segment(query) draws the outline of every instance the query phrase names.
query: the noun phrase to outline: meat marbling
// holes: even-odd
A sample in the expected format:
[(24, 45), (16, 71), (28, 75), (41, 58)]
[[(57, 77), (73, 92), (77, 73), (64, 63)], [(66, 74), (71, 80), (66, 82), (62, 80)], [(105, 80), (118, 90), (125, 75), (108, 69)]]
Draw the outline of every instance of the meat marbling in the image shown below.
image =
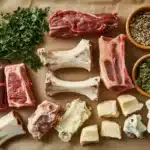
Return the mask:
[(125, 65), (125, 57), (124, 59), (125, 51), (125, 40), (126, 36), (122, 34), (121, 34), (114, 38), (110, 38), (102, 36), (99, 39), (99, 43), (100, 57), (99, 61), (100, 67), (100, 71), (101, 77), (106, 87), (111, 90), (117, 92), (115, 93), (119, 93), (132, 88), (134, 87), (130, 78), (128, 74), (127, 69)]
[(9, 107), (16, 107), (31, 106), (35, 106), (35, 100), (34, 100), (32, 92), (30, 86), (31, 86), (28, 78), (27, 75), (26, 69), (24, 64), (16, 64), (14, 65), (9, 65), (5, 67), (6, 84), (7, 90), (7, 98)]
[(106, 13), (96, 14), (83, 13), (78, 11), (68, 10), (58, 10), (52, 14), (49, 21), (50, 35), (50, 36), (54, 37), (65, 38), (76, 36), (93, 35), (97, 34), (99, 35), (105, 32), (107, 32), (114, 29), (118, 27), (119, 19), (117, 15), (117, 14)]

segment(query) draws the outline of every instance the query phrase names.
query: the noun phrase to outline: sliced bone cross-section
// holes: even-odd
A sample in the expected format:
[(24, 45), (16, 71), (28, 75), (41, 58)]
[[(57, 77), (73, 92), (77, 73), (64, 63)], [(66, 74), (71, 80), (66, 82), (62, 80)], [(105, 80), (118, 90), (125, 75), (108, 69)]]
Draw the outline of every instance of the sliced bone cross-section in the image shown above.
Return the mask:
[(38, 54), (40, 58), (43, 65), (47, 65), (50, 70), (53, 71), (63, 68), (83, 68), (89, 71), (91, 71), (92, 60), (91, 51), (92, 46), (90, 41), (88, 40), (82, 39), (77, 46), (72, 49), (65, 51), (49, 51), (44, 48), (42, 48), (38, 49)]
[(54, 75), (53, 73), (49, 71), (46, 75), (46, 82), (45, 80), (46, 86), (46, 94), (50, 96), (52, 96), (58, 93), (67, 92), (72, 92), (81, 94), (86, 96), (93, 101), (94, 100), (98, 100), (98, 96), (99, 88), (100, 78), (99, 76), (90, 78), (86, 80), (82, 81), (65, 81), (60, 79), (55, 76)]
[(11, 111), (11, 112), (1, 118), (0, 119), (0, 146), (6, 142), (8, 140), (19, 135), (23, 135), (27, 133), (26, 132), (23, 128), (22, 122), (20, 118), (15, 111)]

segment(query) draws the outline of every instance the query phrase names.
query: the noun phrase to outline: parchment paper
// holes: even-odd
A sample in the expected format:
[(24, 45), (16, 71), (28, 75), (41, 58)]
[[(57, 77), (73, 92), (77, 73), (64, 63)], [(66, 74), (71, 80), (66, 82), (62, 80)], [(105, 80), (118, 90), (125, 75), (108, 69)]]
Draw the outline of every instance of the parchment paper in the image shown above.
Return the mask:
[[(108, 139), (100, 138), (100, 143), (86, 146), (82, 147), (79, 143), (81, 128), (78, 133), (73, 136), (71, 142), (67, 143), (62, 142), (58, 137), (55, 130), (48, 133), (48, 135), (42, 140), (35, 140), (28, 134), (22, 137), (18, 137), (6, 143), (3, 147), (6, 150), (92, 150), (90, 149), (97, 150), (135, 150), (149, 150), (150, 144), (150, 135), (146, 134), (146, 139), (130, 139), (126, 137), (123, 132), (123, 140)], [(93, 13), (110, 12), (117, 12), (121, 18), (120, 27), (108, 36), (114, 37), (120, 33), (125, 33), (125, 21), (129, 13), (130, 13), (136, 8), (143, 4), (150, 4), (150, 0), (35, 0), (31, 2), (30, 0), (0, 0), (0, 11), (9, 11), (15, 9), (19, 5), (23, 7), (29, 7), (31, 4), (31, 7), (42, 7), (51, 6), (51, 12), (60, 9), (68, 9), (79, 10), (85, 12)], [(114, 93), (107, 90), (101, 81), (99, 97), (99, 101), (95, 102), (96, 101), (92, 102), (85, 97), (78, 94), (69, 93), (61, 94), (54, 96), (55, 100), (53, 101), (59, 104), (64, 108), (67, 102), (71, 102), (75, 98), (80, 98), (88, 103), (92, 108), (92, 116), (83, 126), (97, 124), (100, 126), (101, 119), (98, 118), (96, 111), (96, 105), (100, 102), (105, 100), (116, 99), (117, 95)], [(79, 80), (83, 80), (93, 76), (99, 75), (98, 58), (97, 37), (91, 39), (95, 44), (95, 48), (93, 49), (94, 61), (94, 67), (92, 71), (88, 72), (82, 69), (63, 69), (56, 72), (56, 75), (60, 78), (66, 80), (70, 80), (74, 81)], [(33, 85), (33, 90), (38, 104), (44, 100), (50, 98), (46, 96), (45, 91), (45, 86), (44, 82), (46, 69), (42, 68), (36, 73), (28, 68), (29, 72)], [(81, 40), (80, 38), (64, 40), (58, 39), (54, 39), (46, 37), (44, 46), (48, 47), (51, 50), (66, 50), (74, 47)], [(139, 57), (150, 52), (139, 49), (134, 46), (127, 40), (126, 45), (126, 64), (130, 75), (134, 63)], [(24, 108), (16, 111), (23, 117), (25, 124), (27, 123), (27, 118), (34, 112), (34, 108)], [(148, 98), (142, 96), (134, 89), (125, 93), (136, 95), (140, 102), (144, 103)], [(139, 113), (142, 114), (145, 125), (147, 125), (147, 111), (145, 106)], [(118, 119), (112, 119), (119, 123), (123, 128), (123, 124), (125, 117), (121, 114)], [(3, 116), (5, 113), (0, 112), (0, 116)]]

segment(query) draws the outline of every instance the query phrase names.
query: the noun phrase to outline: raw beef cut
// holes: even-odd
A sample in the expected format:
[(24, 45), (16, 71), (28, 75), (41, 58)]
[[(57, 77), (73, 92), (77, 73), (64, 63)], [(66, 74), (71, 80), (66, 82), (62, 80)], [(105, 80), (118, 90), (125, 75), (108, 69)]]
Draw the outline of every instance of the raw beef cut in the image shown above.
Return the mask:
[(118, 93), (122, 92), (126, 90), (130, 89), (134, 87), (126, 69), (124, 56), (125, 54), (125, 40), (126, 36), (122, 34), (121, 34), (114, 38), (110, 38), (102, 36), (100, 37), (99, 41), (100, 57), (99, 61), (100, 65), (100, 69), (101, 77), (104, 83), (107, 88)]
[(27, 76), (27, 74), (26, 69), (24, 64), (16, 64), (14, 65), (10, 65), (5, 67), (6, 84), (7, 90), (7, 98), (9, 106), (10, 107), (16, 107), (31, 106), (35, 106), (35, 100), (34, 100), (32, 92), (30, 87), (31, 85)]
[(98, 14), (93, 14), (83, 13), (78, 11), (66, 10), (58, 10), (52, 14), (49, 21), (50, 35), (50, 36), (54, 37), (65, 38), (76, 36), (93, 35), (97, 34), (99, 35), (105, 32), (107, 32), (114, 29), (118, 27), (119, 19), (117, 15), (117, 14), (106, 13)]
[(57, 122), (59, 117), (60, 107), (59, 105), (53, 103), (46, 100), (44, 101), (40, 104), (38, 106), (36, 110), (31, 116), (31, 117), (28, 118), (28, 126), (27, 126), (30, 133), (32, 134), (33, 138), (37, 139), (41, 139), (56, 123)]
[(4, 66), (0, 66), (0, 111), (3, 110), (4, 110), (8, 109), (8, 105), (7, 101), (6, 92), (5, 77), (4, 72)]

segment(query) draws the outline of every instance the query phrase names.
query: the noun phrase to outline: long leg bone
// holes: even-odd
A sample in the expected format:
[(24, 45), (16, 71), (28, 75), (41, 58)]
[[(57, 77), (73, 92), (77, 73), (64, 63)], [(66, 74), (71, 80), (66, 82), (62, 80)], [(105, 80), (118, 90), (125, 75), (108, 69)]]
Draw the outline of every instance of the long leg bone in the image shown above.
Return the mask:
[(5, 117), (0, 118), (0, 146), (8, 140), (16, 136), (26, 134), (26, 132), (23, 128), (22, 121), (21, 121), (19, 116), (15, 113), (17, 112), (12, 111), (11, 112), (4, 116)]
[(100, 78), (99, 76), (90, 78), (86, 80), (82, 81), (66, 81), (59, 79), (56, 77), (55, 77), (53, 73), (49, 71), (46, 75), (46, 91), (47, 95), (51, 96), (58, 93), (65, 92), (73, 92), (81, 94), (86, 96), (93, 101), (94, 100), (98, 100), (98, 96), (99, 88)]
[(64, 68), (83, 68), (89, 71), (91, 70), (92, 61), (91, 50), (92, 46), (90, 41), (88, 40), (82, 39), (76, 47), (70, 50), (64, 51), (47, 51), (45, 50), (47, 49), (43, 48), (38, 49), (38, 54), (40, 58), (43, 65), (48, 65), (49, 69), (52, 71), (59, 70), (57, 69)]

